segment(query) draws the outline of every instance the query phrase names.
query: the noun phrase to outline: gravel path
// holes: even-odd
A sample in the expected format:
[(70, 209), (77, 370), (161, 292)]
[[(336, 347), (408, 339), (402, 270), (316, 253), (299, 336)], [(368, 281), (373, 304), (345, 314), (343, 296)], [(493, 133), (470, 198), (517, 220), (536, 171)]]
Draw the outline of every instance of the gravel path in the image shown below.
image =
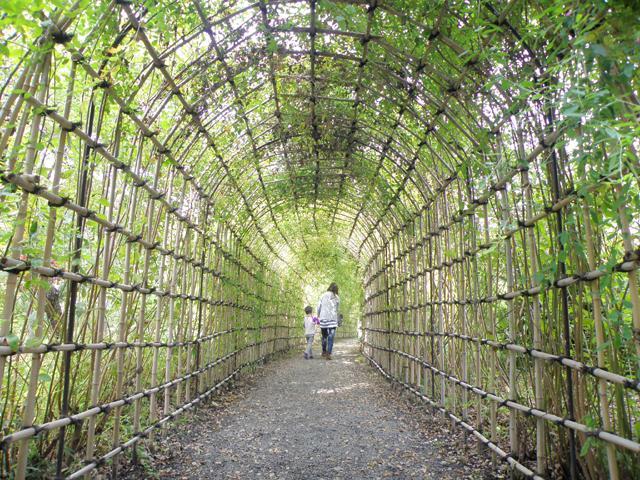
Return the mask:
[(482, 462), (470, 461), (480, 467), (470, 468), (460, 457), (465, 456), (447, 429), (441, 425), (425, 428), (415, 411), (426, 411), (421, 406), (413, 406), (367, 365), (358, 352), (356, 342), (342, 341), (334, 349), (334, 360), (328, 361), (318, 358), (303, 360), (301, 355), (277, 360), (267, 365), (243, 388), (222, 409), (211, 406), (201, 409), (190, 422), (179, 427), (177, 432), (164, 441), (164, 453), (152, 458), (152, 467), (160, 478), (189, 479), (248, 479), (265, 478), (288, 479), (346, 479), (411, 478), (430, 479), (491, 478)]

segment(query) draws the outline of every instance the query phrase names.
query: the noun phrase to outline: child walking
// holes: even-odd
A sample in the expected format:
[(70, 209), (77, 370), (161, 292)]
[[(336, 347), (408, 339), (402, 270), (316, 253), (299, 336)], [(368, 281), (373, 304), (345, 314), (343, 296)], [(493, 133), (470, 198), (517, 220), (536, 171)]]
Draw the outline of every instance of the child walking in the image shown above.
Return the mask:
[(305, 336), (307, 343), (306, 349), (304, 353), (304, 358), (309, 359), (313, 358), (312, 346), (314, 338), (316, 328), (316, 324), (319, 323), (318, 319), (312, 316), (312, 311), (313, 311), (311, 306), (307, 306), (304, 310), (305, 311), (304, 324)]

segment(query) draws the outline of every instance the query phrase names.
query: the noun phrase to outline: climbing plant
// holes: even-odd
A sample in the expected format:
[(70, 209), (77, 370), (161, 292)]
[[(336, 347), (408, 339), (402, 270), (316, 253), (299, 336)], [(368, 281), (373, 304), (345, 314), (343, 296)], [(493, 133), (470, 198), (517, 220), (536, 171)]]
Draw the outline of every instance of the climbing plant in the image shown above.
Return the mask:
[(520, 474), (532, 478), (632, 478), (640, 473), (639, 384), (640, 346), (638, 129), (638, 7), (632, 2), (358, 0), (158, 1), (16, 0), (0, 4), (0, 307), (0, 427), (2, 431), (2, 476), (79, 477), (103, 469), (117, 476), (123, 456), (135, 459), (168, 422), (209, 398), (241, 372), (298, 343), (302, 307), (334, 280), (340, 284), (347, 321), (343, 332), (355, 335), (359, 325), (364, 356), (384, 375), (403, 386)]

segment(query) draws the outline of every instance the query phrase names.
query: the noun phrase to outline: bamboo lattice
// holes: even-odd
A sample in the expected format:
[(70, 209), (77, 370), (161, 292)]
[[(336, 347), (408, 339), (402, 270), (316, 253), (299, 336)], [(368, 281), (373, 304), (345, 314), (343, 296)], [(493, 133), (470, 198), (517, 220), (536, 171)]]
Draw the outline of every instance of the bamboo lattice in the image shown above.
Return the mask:
[(0, 126), (0, 276), (2, 316), (0, 327), (1, 476), (21, 479), (36, 471), (59, 478), (81, 478), (103, 468), (117, 477), (124, 452), (135, 458), (160, 429), (272, 355), (300, 344), (301, 285), (315, 270), (300, 254), (327, 237), (361, 265), (362, 318), (348, 318), (340, 336), (361, 335), (363, 354), (382, 375), (399, 384), (525, 478), (631, 478), (640, 473), (640, 340), (638, 136), (638, 55), (635, 35), (625, 29), (638, 13), (620, 1), (607, 6), (538, 2), (355, 0), (160, 1), (120, 0), (89, 2), (81, 0), (3, 12)]

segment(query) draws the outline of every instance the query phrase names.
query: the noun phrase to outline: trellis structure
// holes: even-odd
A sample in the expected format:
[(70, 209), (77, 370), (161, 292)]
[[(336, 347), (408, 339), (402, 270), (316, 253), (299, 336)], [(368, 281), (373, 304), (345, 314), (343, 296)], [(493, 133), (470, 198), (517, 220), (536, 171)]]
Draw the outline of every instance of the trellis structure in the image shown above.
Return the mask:
[(364, 354), (376, 368), (451, 420), (524, 477), (627, 478), (640, 473), (639, 378), (640, 346), (638, 133), (637, 12), (620, 1), (598, 5), (552, 1), (257, 0), (77, 1), (15, 3), (3, 7), (0, 136), (2, 199), (0, 206), (2, 309), (0, 360), (3, 475), (36, 475), (79, 478), (102, 467), (117, 475), (120, 455), (153, 438), (157, 429), (216, 392), (244, 369), (299, 343), (300, 286), (318, 268), (303, 261), (314, 240), (322, 238), (351, 254), (363, 267), (364, 316), (351, 315), (343, 332), (354, 333), (359, 320)]

